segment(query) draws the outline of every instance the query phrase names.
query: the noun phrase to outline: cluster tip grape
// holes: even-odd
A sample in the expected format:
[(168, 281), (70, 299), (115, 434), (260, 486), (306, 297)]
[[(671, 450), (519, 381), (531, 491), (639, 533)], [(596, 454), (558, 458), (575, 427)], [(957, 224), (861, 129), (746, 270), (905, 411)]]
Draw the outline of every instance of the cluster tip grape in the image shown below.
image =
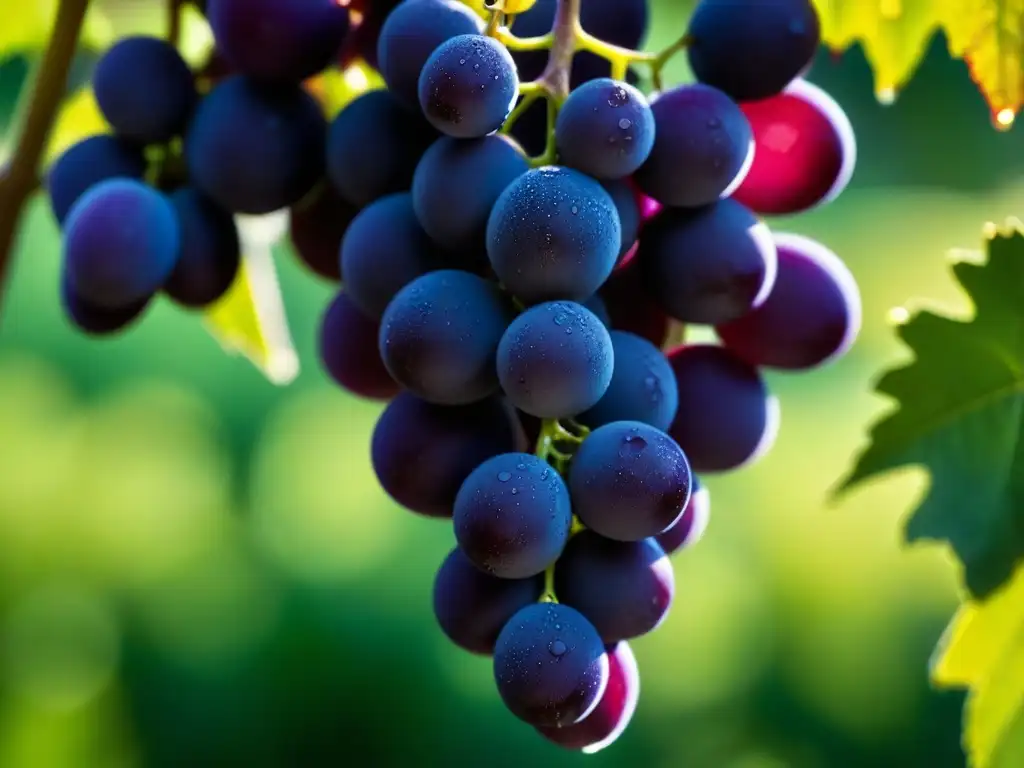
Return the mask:
[[(321, 318), (319, 349), (325, 371), (344, 391), (387, 403), (372, 434), (372, 464), (383, 491), (415, 514), (451, 521), (456, 544), (435, 574), (433, 602), (439, 629), (461, 649), (492, 657), (496, 689), (509, 711), (555, 745), (592, 753), (622, 735), (639, 703), (640, 674), (629, 642), (662, 625), (677, 593), (670, 556), (697, 543), (709, 523), (707, 476), (746, 467), (771, 447), (780, 415), (762, 371), (814, 369), (846, 353), (860, 328), (860, 302), (855, 281), (839, 257), (820, 242), (770, 229), (765, 217), (798, 213), (832, 201), (848, 183), (856, 160), (853, 129), (834, 99), (804, 78), (820, 41), (819, 21), (810, 0), (701, 0), (673, 47), (659, 54), (638, 51), (649, 23), (647, 0), (500, 0), (472, 6), (453, 0), (209, 0), (203, 5), (217, 45), (209, 66), (193, 72), (167, 41), (140, 37), (120, 41), (100, 60), (92, 86), (111, 131), (75, 144), (51, 167), (46, 186), (64, 236), (61, 292), (69, 320), (89, 335), (112, 334), (133, 324), (158, 294), (190, 309), (208, 306), (227, 291), (240, 267), (238, 218), (289, 210), (291, 244), (304, 265), (340, 288)], [(328, 121), (308, 78), (358, 61), (377, 69), (386, 87), (360, 94)], [(697, 82), (665, 87), (661, 68), (675, 53), (686, 54)], [(687, 326), (713, 327), (719, 343), (687, 343)]]

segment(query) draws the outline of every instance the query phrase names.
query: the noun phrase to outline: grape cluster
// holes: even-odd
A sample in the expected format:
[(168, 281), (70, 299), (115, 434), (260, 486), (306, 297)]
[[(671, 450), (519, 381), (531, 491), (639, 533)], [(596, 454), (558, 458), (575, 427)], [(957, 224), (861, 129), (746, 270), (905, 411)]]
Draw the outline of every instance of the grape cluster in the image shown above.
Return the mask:
[[(853, 279), (834, 253), (804, 237), (772, 233), (758, 216), (797, 213), (832, 199), (849, 180), (855, 151), (850, 124), (828, 96), (801, 78), (818, 46), (818, 20), (808, 1), (703, 0), (688, 30), (689, 57), (700, 82), (664, 90), (651, 100), (629, 81), (611, 78), (609, 61), (577, 52), (567, 98), (541, 108), (547, 118), (529, 156), (530, 96), (541, 71), (532, 52), (508, 51), (459, 5), (443, 0), (404, 0), (383, 23), (377, 60), (388, 88), (365, 95), (341, 112), (330, 131), (328, 168), (339, 196), (360, 209), (341, 239), (339, 273), (344, 286), (324, 317), (320, 345), (327, 368), (340, 385), (356, 394), (390, 400), (373, 434), (372, 459), (380, 484), (400, 505), (425, 516), (451, 518), (456, 544), (436, 574), (433, 599), (438, 624), (451, 641), (470, 652), (492, 656), (497, 690), (510, 711), (557, 745), (594, 752), (618, 738), (639, 700), (639, 676), (629, 642), (662, 624), (675, 596), (670, 555), (698, 541), (708, 520), (709, 496), (696, 474), (729, 471), (750, 463), (771, 445), (779, 416), (760, 369), (811, 369), (845, 352), (859, 328), (859, 300)], [(646, 3), (583, 0), (582, 26), (611, 28), (616, 44), (637, 45), (647, 23)], [(552, 28), (556, 2), (538, 2), (511, 26), (537, 36)], [(679, 344), (679, 329), (686, 325), (713, 326), (722, 344)]]
[[(779, 416), (761, 369), (808, 370), (847, 351), (860, 327), (859, 295), (852, 276), (834, 253), (806, 237), (771, 232), (761, 217), (797, 213), (834, 199), (850, 179), (856, 150), (849, 122), (828, 95), (803, 79), (819, 44), (819, 22), (810, 0), (700, 0), (682, 42), (698, 83), (661, 88), (663, 57), (635, 52), (649, 23), (646, 0), (499, 0), (484, 8), (455, 1), (207, 0), (220, 63), (196, 81), (172, 49), (157, 41), (127, 40), (107, 54), (96, 76), (97, 98), (115, 133), (90, 139), (67, 152), (50, 174), (51, 198), (65, 229), (65, 292), (82, 327), (119, 328), (160, 289), (183, 304), (199, 305), (225, 287), (239, 256), (232, 216), (290, 208), (291, 243), (310, 269), (342, 286), (322, 317), (318, 342), (323, 366), (340, 388), (387, 403), (372, 434), (372, 463), (381, 486), (397, 503), (422, 516), (451, 520), (456, 544), (436, 574), (432, 601), (439, 626), (456, 646), (492, 657), (497, 690), (510, 711), (556, 745), (593, 752), (614, 741), (627, 725), (639, 699), (639, 675), (629, 642), (663, 623), (676, 593), (670, 555), (696, 543), (708, 522), (709, 496), (699, 477), (744, 467), (771, 446)], [(328, 123), (302, 82), (326, 67), (360, 59), (375, 66), (387, 87), (358, 95)], [(721, 343), (685, 343), (686, 326), (711, 326)], [(630, 64), (651, 66), (655, 95), (646, 97)]]

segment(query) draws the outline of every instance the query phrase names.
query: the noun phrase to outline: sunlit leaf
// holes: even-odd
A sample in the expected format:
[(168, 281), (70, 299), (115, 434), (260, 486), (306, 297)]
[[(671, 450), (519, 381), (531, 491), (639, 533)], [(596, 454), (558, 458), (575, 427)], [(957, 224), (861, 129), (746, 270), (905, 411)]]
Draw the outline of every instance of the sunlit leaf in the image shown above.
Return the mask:
[[(43, 48), (50, 34), (59, 0), (4, 0), (0, 5), (0, 59), (36, 51)], [(81, 37), (83, 44), (93, 48), (101, 47), (111, 38), (113, 31), (105, 15), (95, 9), (87, 15)]]
[(350, 102), (362, 93), (384, 87), (383, 79), (375, 70), (363, 62), (355, 62), (343, 71), (335, 69), (327, 70), (309, 83), (309, 88), (321, 102), (328, 117), (332, 117)]
[(969, 601), (962, 606), (951, 623), (938, 649), (932, 665), (932, 681), (939, 687), (969, 688), (969, 693), (964, 712), (964, 746), (973, 768), (1018, 768), (1024, 764), (1024, 569), (1019, 567), (1011, 581), (983, 602)]
[(944, 22), (951, 54), (966, 60), (973, 78), (985, 96), (998, 127), (1009, 127), (1024, 101), (1024, 9), (1024, 3), (1019, 0), (943, 0)]
[(861, 44), (874, 73), (875, 89), (879, 99), (886, 102), (891, 101), (913, 75), (929, 42), (942, 21), (941, 3), (936, 0), (815, 0), (822, 21), (822, 33), (825, 43), (834, 50), (842, 51), (856, 43)]
[(982, 599), (1008, 580), (1024, 553), (1024, 452), (1021, 439), (1024, 426), (1024, 236), (1015, 222), (1003, 233), (991, 226), (986, 232), (988, 259), (985, 264), (958, 262), (952, 272), (974, 304), (975, 316), (965, 322), (928, 311), (917, 312), (896, 331), (915, 356), (913, 362), (884, 374), (877, 389), (897, 404), (871, 431), (871, 441), (842, 485), (844, 489), (880, 474), (905, 466), (924, 466), (930, 473), (932, 486), (905, 528), (908, 541), (933, 540), (948, 542), (964, 566), (967, 586), (975, 596)]
[(288, 326), (271, 249), (283, 233), (288, 219), (276, 214), (261, 220), (239, 220), (243, 251), (242, 266), (232, 287), (226, 295), (206, 312), (206, 324), (211, 333), (227, 351), (245, 356), (275, 384), (289, 384), (299, 373), (299, 364)]

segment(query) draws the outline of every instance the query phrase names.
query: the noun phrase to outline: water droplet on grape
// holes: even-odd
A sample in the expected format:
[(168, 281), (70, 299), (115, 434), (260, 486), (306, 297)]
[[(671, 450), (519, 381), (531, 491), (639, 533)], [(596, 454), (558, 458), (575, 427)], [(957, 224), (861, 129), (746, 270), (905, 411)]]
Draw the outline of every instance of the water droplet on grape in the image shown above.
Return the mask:
[(508, 482), (512, 477), (511, 473), (506, 471), (502, 471), (497, 475), (497, 479), (501, 482)]
[(557, 658), (563, 656), (568, 650), (567, 644), (560, 640), (553, 640), (549, 646), (549, 652)]
[(630, 120), (625, 118), (623, 118), (618, 121), (619, 128), (625, 130), (630, 128), (632, 124)]

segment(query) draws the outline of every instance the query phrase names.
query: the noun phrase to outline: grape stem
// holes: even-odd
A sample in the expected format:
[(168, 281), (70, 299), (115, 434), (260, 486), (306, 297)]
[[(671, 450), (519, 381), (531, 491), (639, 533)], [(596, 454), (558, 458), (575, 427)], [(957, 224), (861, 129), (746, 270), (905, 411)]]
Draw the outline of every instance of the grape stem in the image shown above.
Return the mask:
[(581, 0), (558, 0), (551, 32), (542, 36), (519, 38), (505, 25), (504, 0), (493, 0), (484, 6), (491, 12), (485, 33), (496, 39), (511, 51), (527, 51), (550, 50), (545, 69), (537, 80), (520, 84), (520, 100), (504, 122), (501, 133), (508, 135), (519, 118), (541, 97), (547, 101), (547, 137), (543, 154), (529, 159), (531, 166), (536, 167), (553, 163), (557, 160), (554, 131), (559, 109), (570, 93), (570, 74), (575, 53), (583, 49), (605, 59), (611, 64), (611, 78), (625, 81), (630, 64), (643, 64), (649, 66), (654, 90), (663, 91), (662, 71), (674, 55), (691, 44), (692, 40), (688, 34), (660, 52), (654, 53), (623, 48), (603, 41), (589, 34), (581, 27), (580, 16)]
[(182, 19), (181, 18), (184, 4), (184, 0), (167, 0), (167, 41), (173, 47), (178, 48), (181, 40)]
[(39, 184), (39, 164), (51, 135), (57, 111), (66, 91), (68, 75), (90, 0), (61, 0), (58, 6), (53, 28), (42, 59), (29, 85), (19, 101), (18, 113), (23, 115), (17, 130), (15, 148), (10, 162), (0, 173), (0, 304), (7, 282), (15, 238), (26, 201)]

